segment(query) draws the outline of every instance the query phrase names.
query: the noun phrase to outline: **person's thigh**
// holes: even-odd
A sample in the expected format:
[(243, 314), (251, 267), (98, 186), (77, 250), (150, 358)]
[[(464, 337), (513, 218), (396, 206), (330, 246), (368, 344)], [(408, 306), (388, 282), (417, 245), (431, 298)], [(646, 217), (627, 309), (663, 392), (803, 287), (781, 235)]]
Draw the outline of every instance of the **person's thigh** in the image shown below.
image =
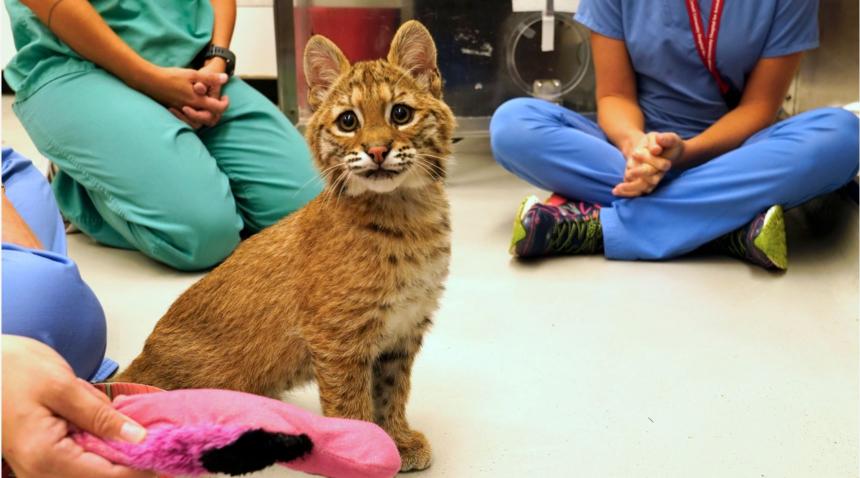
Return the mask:
[(77, 376), (84, 379), (92, 379), (101, 367), (106, 345), (106, 326), (104, 314), (100, 304), (91, 290), (82, 280), (74, 263), (64, 256), (47, 251), (40, 251), (4, 244), (2, 251), (2, 333), (30, 337), (49, 345), (68, 361)]
[(29, 160), (10, 148), (2, 148), (2, 179), (5, 193), (9, 200), (26, 223), (35, 234), (45, 249), (56, 253), (66, 255), (66, 239), (64, 225), (50, 187), (44, 175), (34, 167)]
[(133, 246), (151, 257), (180, 269), (198, 269), (212, 266), (228, 255), (238, 243), (242, 222), (236, 208), (228, 180), (193, 130), (170, 114), (165, 108), (101, 69), (82, 74), (71, 75), (52, 82), (24, 101), (15, 104), (14, 109), (39, 150), (59, 166), (61, 172), (53, 185), (60, 208), (69, 220), (94, 239), (107, 244), (122, 247)]
[(615, 199), (610, 190), (622, 180), (626, 161), (620, 151), (609, 143), (605, 135), (594, 122), (571, 110), (547, 101), (529, 98), (516, 98), (501, 105), (493, 115), (490, 126), (491, 144), (495, 158), (505, 168), (534, 185), (572, 198), (606, 205)]
[(285, 216), (303, 206), (321, 191), (323, 183), (312, 163), (310, 153), (304, 139), (274, 104), (240, 79), (233, 77), (222, 92), (229, 97), (230, 103), (220, 122), (215, 127), (202, 129), (199, 135), (222, 171), (229, 177), (234, 196), (247, 228), (253, 233), (273, 224)]
[(855, 114), (841, 108), (819, 108), (793, 116), (758, 133), (749, 139), (736, 152), (743, 162), (747, 157), (752, 164), (761, 162), (763, 169), (785, 169), (780, 186), (770, 195), (776, 203), (789, 207), (797, 206), (815, 197), (832, 191), (842, 186), (857, 175), (860, 135), (860, 121)]
[[(702, 165), (683, 172), (663, 188), (658, 188), (655, 196), (689, 195), (694, 198), (701, 197), (705, 201), (711, 198), (740, 209), (760, 212), (775, 204), (790, 208), (838, 188), (850, 180), (858, 171), (858, 118), (848, 111), (835, 108), (823, 108), (799, 114), (765, 129), (750, 138), (741, 146)], [(735, 228), (753, 217), (753, 212), (740, 222)]]

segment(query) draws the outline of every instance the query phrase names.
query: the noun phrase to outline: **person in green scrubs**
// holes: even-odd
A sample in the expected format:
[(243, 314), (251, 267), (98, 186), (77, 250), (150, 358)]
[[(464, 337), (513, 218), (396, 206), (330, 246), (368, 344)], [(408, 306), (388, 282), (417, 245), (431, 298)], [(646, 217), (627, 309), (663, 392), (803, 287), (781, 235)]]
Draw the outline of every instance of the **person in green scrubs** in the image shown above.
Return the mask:
[(210, 268), (228, 256), (240, 241), (240, 235), (257, 232), (304, 205), (319, 193), (321, 185), (303, 138), (272, 103), (237, 77), (228, 77), (232, 53), (211, 46), (228, 50), (235, 22), (236, 0), (134, 1), (100, 0), (5, 0), (18, 52), (4, 70), (5, 79), (16, 93), (13, 109), (40, 152), (60, 168), (51, 184), (63, 216), (87, 235), (108, 246), (138, 249), (151, 258), (183, 271)]

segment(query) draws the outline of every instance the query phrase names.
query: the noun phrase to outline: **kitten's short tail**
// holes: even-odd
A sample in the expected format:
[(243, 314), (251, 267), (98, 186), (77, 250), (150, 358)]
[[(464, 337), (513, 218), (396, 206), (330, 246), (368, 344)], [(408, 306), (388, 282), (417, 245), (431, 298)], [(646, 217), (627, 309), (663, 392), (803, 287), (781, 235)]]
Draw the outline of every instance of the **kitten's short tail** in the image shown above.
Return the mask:
[(200, 461), (204, 468), (213, 473), (224, 473), (232, 476), (236, 476), (261, 470), (278, 462), (288, 462), (306, 455), (312, 450), (313, 444), (309, 437), (304, 434), (297, 435), (267, 432), (261, 429), (257, 429), (244, 432), (235, 442), (220, 448), (214, 448), (203, 452)]

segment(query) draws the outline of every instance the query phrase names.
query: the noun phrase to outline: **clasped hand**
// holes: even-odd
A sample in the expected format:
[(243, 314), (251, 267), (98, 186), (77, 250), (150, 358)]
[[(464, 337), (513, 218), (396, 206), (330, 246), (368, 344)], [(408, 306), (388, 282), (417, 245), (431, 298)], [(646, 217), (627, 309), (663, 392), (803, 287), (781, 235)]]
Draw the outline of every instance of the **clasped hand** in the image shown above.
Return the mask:
[(199, 70), (183, 68), (159, 67), (155, 73), (155, 77), (143, 82), (138, 89), (168, 108), (172, 114), (195, 129), (205, 126), (216, 126), (229, 104), (229, 97), (221, 95), (221, 89), (229, 79), (225, 72), (223, 62), (220, 58), (212, 58)]
[(630, 152), (624, 151), (627, 160), (623, 182), (615, 186), (612, 192), (615, 196), (631, 198), (649, 194), (656, 188), (665, 175), (671, 168), (674, 162), (680, 158), (684, 149), (684, 141), (675, 133), (664, 133), (652, 132), (644, 135)]

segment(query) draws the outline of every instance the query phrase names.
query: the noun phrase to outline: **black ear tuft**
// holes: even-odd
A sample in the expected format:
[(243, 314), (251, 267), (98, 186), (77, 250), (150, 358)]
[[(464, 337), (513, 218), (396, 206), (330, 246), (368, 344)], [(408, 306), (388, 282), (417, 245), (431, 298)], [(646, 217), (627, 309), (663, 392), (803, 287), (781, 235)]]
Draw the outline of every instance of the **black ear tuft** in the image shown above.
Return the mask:
[(236, 476), (261, 470), (278, 462), (288, 462), (305, 455), (312, 450), (313, 444), (306, 434), (295, 435), (267, 432), (261, 429), (256, 429), (244, 433), (234, 442), (223, 447), (206, 450), (202, 455), (200, 459), (202, 466), (207, 470), (214, 473), (224, 473), (232, 476)]

